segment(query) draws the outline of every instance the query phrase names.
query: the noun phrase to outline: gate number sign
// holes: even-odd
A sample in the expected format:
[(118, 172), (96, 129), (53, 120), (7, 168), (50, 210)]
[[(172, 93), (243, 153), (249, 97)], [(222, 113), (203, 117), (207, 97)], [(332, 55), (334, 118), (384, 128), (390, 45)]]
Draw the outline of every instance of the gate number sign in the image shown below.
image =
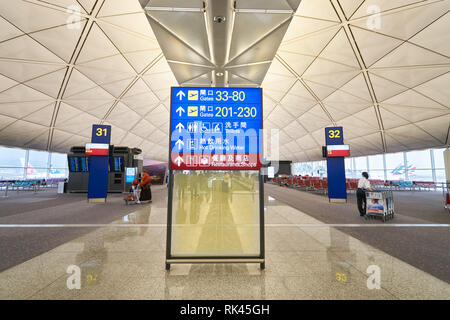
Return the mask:
[(262, 128), (262, 90), (258, 88), (212, 88), (172, 87), (171, 98), (171, 126), (170, 149), (170, 165), (172, 170), (257, 170), (261, 169), (260, 154), (261, 145), (260, 132)]

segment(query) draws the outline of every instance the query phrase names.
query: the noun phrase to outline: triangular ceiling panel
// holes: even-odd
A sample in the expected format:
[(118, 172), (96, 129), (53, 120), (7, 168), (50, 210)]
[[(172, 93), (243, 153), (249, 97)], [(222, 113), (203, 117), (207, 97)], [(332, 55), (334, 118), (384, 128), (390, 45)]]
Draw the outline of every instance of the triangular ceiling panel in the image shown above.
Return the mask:
[(232, 59), (226, 66), (232, 66), (244, 64), (248, 61), (259, 62), (270, 61), (274, 56), (289, 25), (290, 19), (279, 26), (259, 41), (253, 45), (250, 49), (245, 50)]
[[(263, 17), (257, 13), (239, 13), (235, 18), (233, 40), (230, 50), (230, 58), (232, 59), (237, 56), (254, 43), (262, 38), (281, 25), (285, 21), (290, 18), (290, 14), (275, 14), (266, 15)], [(247, 32), (243, 33), (241, 31), (244, 27)]]
[(24, 35), (19, 37), (11, 39), (5, 42), (0, 43), (0, 58), (19, 59), (33, 61), (56, 63), (63, 63), (63, 60), (59, 58), (36, 41), (27, 35)]
[(450, 41), (450, 32), (448, 32), (448, 27), (450, 24), (450, 13), (447, 13), (439, 19), (430, 25), (422, 31), (410, 39), (409, 41), (413, 43), (432, 50), (443, 55), (450, 56), (450, 49), (448, 45), (447, 45)]
[(149, 21), (155, 34), (158, 39), (164, 39), (164, 41), (159, 41), (159, 44), (165, 53), (165, 58), (169, 60), (192, 63), (193, 64), (208, 66), (212, 66), (212, 63), (204, 56), (190, 47), (184, 42), (157, 22), (151, 18), (149, 18)]
[(340, 21), (330, 1), (326, 0), (302, 0), (297, 10), (297, 14), (302, 16), (309, 17), (326, 20), (335, 21)]
[(27, 82), (25, 84), (51, 97), (56, 99), (62, 87), (59, 87), (55, 84), (62, 83), (67, 70), (66, 68), (60, 70), (44, 75), (34, 79)]
[[(72, 27), (70, 28), (66, 25), (48, 29), (30, 34), (31, 37), (40, 43), (59, 57), (66, 62), (69, 62), (74, 52), (76, 46), (86, 22), (86, 20), (81, 20), (79, 27)], [(64, 39), (64, 45), (61, 45), (61, 39)]]
[(362, 56), (362, 58), (366, 66), (368, 67), (384, 56), (395, 48), (402, 44), (402, 41), (398, 39), (380, 34), (375, 32), (356, 27), (350, 26), (351, 31), (357, 44)]
[(450, 64), (450, 58), (444, 56), (433, 52), (430, 50), (408, 43), (404, 43), (393, 51), (377, 62), (373, 66), (374, 68), (387, 67), (412, 66), (420, 66), (442, 64)]
[[(346, 143), (350, 143), (353, 155), (400, 151), (444, 145), (447, 138), (450, 104), (450, 53), (448, 28), (450, 1), (362, 0), (289, 0), (258, 1), (246, 0), (236, 1), (235, 26), (229, 29), (228, 59), (238, 58), (219, 64), (213, 59), (215, 38), (208, 37), (209, 28), (218, 26), (207, 20), (208, 13), (201, 0), (164, 0), (140, 1), (106, 0), (48, 0), (44, 1), (7, 1), (0, 9), (0, 144), (67, 152), (72, 145), (81, 145), (90, 140), (90, 129), (93, 122), (113, 125), (113, 143), (124, 143), (133, 147), (141, 146), (145, 157), (166, 161), (168, 150), (170, 87), (185, 84), (205, 86), (221, 79), (216, 69), (224, 73), (223, 86), (254, 87), (263, 82), (264, 96), (264, 128), (279, 130), (282, 157), (288, 160), (321, 160), (321, 147), (324, 143), (324, 126), (344, 125)], [(75, 5), (81, 12), (79, 28), (73, 23)], [(380, 25), (373, 23), (375, 10), (380, 10)], [(152, 11), (161, 24), (150, 18)], [(150, 8), (147, 13), (140, 4)], [(131, 121), (124, 122), (125, 114)], [(290, 23), (282, 23), (291, 17)]]

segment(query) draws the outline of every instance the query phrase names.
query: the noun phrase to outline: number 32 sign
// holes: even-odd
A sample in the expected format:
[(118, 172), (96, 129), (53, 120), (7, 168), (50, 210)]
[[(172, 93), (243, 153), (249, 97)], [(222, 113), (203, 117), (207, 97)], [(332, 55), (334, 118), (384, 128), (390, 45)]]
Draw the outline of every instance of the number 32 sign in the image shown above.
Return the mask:
[(329, 128), (325, 128), (325, 132), (326, 142), (327, 145), (336, 145), (343, 144), (343, 128), (341, 127), (327, 127)]

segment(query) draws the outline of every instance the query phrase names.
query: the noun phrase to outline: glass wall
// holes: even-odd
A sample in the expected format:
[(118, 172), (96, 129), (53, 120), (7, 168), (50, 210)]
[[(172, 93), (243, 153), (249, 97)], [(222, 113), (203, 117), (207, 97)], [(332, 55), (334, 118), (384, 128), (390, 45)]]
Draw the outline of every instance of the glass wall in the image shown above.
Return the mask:
[(259, 195), (259, 171), (174, 171), (171, 241), (171, 255), (175, 257), (201, 257), (210, 256), (256, 257), (260, 255), (260, 218)]
[[(415, 151), (372, 155), (372, 156), (345, 158), (346, 178), (359, 178), (362, 172), (367, 171), (371, 179), (390, 180), (425, 181), (446, 182), (445, 169), (443, 152), (445, 148), (439, 149), (431, 149)], [(324, 175), (326, 177), (326, 161), (318, 161), (314, 162), (293, 163), (293, 175), (299, 175), (320, 176), (317, 172), (316, 168), (323, 167)]]
[(67, 178), (68, 174), (67, 161), (67, 155), (59, 153), (50, 153), (42, 151), (20, 149), (0, 146), (0, 180), (15, 180), (38, 179)]

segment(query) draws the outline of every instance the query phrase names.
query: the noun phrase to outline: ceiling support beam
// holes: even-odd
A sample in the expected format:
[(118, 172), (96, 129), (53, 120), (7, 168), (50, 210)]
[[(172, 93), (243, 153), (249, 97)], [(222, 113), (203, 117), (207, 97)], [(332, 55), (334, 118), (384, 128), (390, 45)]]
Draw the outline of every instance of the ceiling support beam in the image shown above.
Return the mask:
[(101, 124), (103, 124), (114, 109), (127, 93), (144, 74), (149, 70), (163, 57), (163, 53), (161, 52), (160, 52), (157, 57), (142, 70), (141, 73), (137, 74), (131, 82), (121, 93), (115, 100), (113, 104), (108, 110), (105, 115), (101, 120)]
[(387, 151), (387, 146), (384, 126), (381, 115), (379, 102), (376, 96), (369, 74), (368, 70), (358, 46), (351, 30), (349, 26), (349, 23), (342, 8), (337, 0), (330, 0), (331, 5), (333, 6), (342, 24), (342, 27), (349, 41), (351, 47), (354, 53), (360, 67), (363, 76), (367, 86), (372, 101), (378, 124), (379, 128), (383, 152), (386, 153)]
[(334, 126), (338, 125), (332, 116), (326, 108), (322, 101), (307, 84), (303, 78), (280, 56), (277, 53), (275, 57), (292, 75), (294, 75), (297, 79), (314, 98), (318, 104), (319, 104), (323, 111), (327, 116)]
[(47, 151), (50, 151), (52, 146), (54, 131), (56, 124), (57, 119), (62, 100), (71, 76), (76, 63), (82, 49), (85, 43), (91, 29), (94, 23), (95, 19), (104, 3), (105, 0), (100, 0), (96, 2), (92, 11), (92, 14), (87, 17), (88, 20), (83, 29), (80, 36), (68, 65), (60, 90), (59, 90), (51, 120), (50, 127), (47, 144)]

